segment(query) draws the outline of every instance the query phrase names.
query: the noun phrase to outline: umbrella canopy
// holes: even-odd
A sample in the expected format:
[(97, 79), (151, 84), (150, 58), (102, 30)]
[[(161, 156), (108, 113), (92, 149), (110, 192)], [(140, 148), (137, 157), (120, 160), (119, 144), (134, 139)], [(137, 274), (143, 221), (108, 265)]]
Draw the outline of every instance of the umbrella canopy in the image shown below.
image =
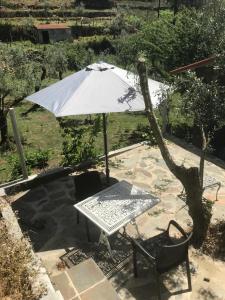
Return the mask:
[[(106, 121), (106, 113), (117, 112), (143, 111), (145, 108), (144, 100), (142, 95), (139, 90), (138, 77), (134, 74), (112, 65), (103, 62), (99, 62), (88, 66), (84, 69), (69, 76), (58, 82), (27, 97), (26, 99), (42, 106), (53, 113), (57, 117), (87, 114), (94, 114), (103, 113), (103, 124), (106, 172), (107, 183), (109, 181), (108, 154), (107, 142)], [(150, 96), (154, 107), (156, 107), (159, 102), (161, 90), (169, 87), (154, 80), (148, 79)]]
[[(44, 107), (53, 113), (56, 117), (60, 117), (72, 115), (92, 114), (101, 113), (119, 112), (134, 111), (141, 111), (145, 109), (144, 100), (138, 88), (138, 77), (134, 74), (112, 65), (102, 62), (90, 65), (84, 69), (71, 75), (60, 81), (27, 97), (27, 99)], [(167, 88), (167, 86), (159, 82), (149, 79), (148, 81), (151, 98), (154, 107), (156, 107), (159, 101), (159, 93), (162, 88)]]

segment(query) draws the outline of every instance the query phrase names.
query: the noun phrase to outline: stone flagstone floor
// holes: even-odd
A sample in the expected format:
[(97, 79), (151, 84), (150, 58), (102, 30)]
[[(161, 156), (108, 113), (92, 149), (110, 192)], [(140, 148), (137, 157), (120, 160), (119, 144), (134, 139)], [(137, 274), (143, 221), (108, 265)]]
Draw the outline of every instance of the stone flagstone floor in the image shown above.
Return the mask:
[[(188, 215), (187, 210), (182, 208), (184, 204), (178, 196), (182, 190), (182, 186), (176, 178), (171, 174), (162, 158), (158, 148), (150, 148), (146, 145), (117, 156), (111, 159), (111, 176), (115, 177), (119, 180), (126, 180), (151, 192), (160, 197), (161, 201), (154, 210), (147, 213), (141, 216), (137, 219), (138, 231), (142, 236), (147, 237), (159, 233), (158, 229), (166, 227), (170, 219), (174, 219), (184, 227), (191, 223), (191, 219)], [(209, 300), (212, 299), (220, 300), (225, 299), (225, 289), (224, 285), (225, 271), (225, 263), (219, 261), (215, 261), (208, 257), (192, 249), (191, 254), (192, 274), (193, 291), (176, 295), (170, 294), (180, 289), (187, 289), (187, 284), (186, 279), (183, 273), (171, 273), (164, 277), (164, 299), (197, 299)], [(124, 286), (117, 289), (121, 299), (141, 299), (139, 300), (155, 299), (154, 280), (149, 273), (145, 273), (136, 280), (131, 276)], [(218, 195), (218, 201), (215, 201), (217, 188), (207, 189), (204, 194), (206, 198), (214, 201), (212, 223), (219, 219), (225, 219), (225, 170), (206, 160), (205, 167), (205, 174), (214, 177), (223, 184)], [(172, 143), (168, 143), (169, 149), (176, 162), (188, 166), (195, 166), (199, 164), (199, 157), (191, 152), (184, 149)], [(132, 226), (128, 225), (128, 231), (132, 236), (133, 232)], [(171, 275), (173, 274), (173, 284), (171, 284)]]
[[(18, 216), (38, 224), (46, 224), (40, 233), (29, 231), (36, 252), (42, 260), (52, 279), (61, 272), (56, 266), (59, 261), (59, 257), (66, 253), (67, 249), (75, 248), (77, 240), (86, 240), (85, 227), (76, 223), (76, 213), (73, 207), (74, 203), (74, 197), (73, 176), (67, 176), (24, 193), (17, 194), (14, 198), (14, 209), (24, 208)], [(165, 229), (170, 219), (174, 219), (186, 228), (191, 221), (186, 208), (181, 209), (185, 204), (178, 196), (182, 190), (181, 184), (168, 170), (157, 147), (149, 148), (146, 144), (110, 159), (110, 175), (119, 180), (126, 180), (153, 193), (161, 199), (161, 203), (136, 219), (137, 228), (131, 224), (127, 225), (126, 231), (134, 237), (139, 234), (145, 238), (158, 234), (161, 228)], [(180, 289), (185, 289), (187, 285), (182, 269), (168, 274), (162, 282), (163, 299), (186, 299), (221, 300), (225, 299), (225, 287), (224, 283), (225, 273), (225, 263), (218, 261), (214, 261), (208, 257), (192, 249), (191, 256), (193, 291), (174, 295), (173, 292)], [(111, 280), (121, 299), (128, 300), (136, 299), (141, 300), (151, 300), (156, 299), (154, 281), (149, 270), (144, 270), (140, 278), (134, 279), (132, 273), (132, 266), (128, 265), (123, 272), (117, 274)], [(219, 219), (225, 219), (225, 169), (207, 161), (205, 173), (214, 177), (222, 183), (218, 198), (213, 207), (213, 222)], [(190, 165), (195, 165), (199, 163), (199, 157), (191, 152), (184, 149), (170, 142), (169, 148), (176, 161), (181, 164)], [(216, 188), (205, 190), (205, 197), (215, 201)], [(99, 232), (94, 225), (91, 229), (91, 240), (98, 240)]]

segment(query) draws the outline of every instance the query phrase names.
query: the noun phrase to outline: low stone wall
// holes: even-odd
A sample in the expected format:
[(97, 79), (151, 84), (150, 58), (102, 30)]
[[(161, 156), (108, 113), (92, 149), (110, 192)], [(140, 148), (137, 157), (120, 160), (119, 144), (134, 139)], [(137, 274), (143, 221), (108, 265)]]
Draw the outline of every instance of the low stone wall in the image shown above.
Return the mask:
[[(60, 293), (59, 291), (55, 291), (47, 274), (47, 273), (46, 269), (42, 266), (40, 259), (36, 256), (34, 252), (31, 249), (32, 253), (32, 258), (36, 266), (39, 273), (38, 276), (37, 284), (40, 283), (40, 284), (45, 286), (47, 291), (46, 290), (46, 294), (39, 300), (63, 300), (63, 298)], [(1, 214), (2, 216), (5, 221), (7, 228), (10, 234), (12, 234), (15, 240), (20, 240), (23, 236), (23, 234), (17, 221), (17, 219), (14, 213), (13, 212), (11, 207), (4, 198), (0, 197), (0, 204)]]
[[(47, 172), (29, 177), (29, 179), (12, 182), (8, 184), (0, 186), (0, 196), (9, 195), (13, 195), (22, 191), (25, 191), (36, 187), (42, 184), (46, 184), (50, 182), (55, 180), (73, 173), (73, 172), (80, 171), (83, 169), (89, 168), (96, 162), (92, 161), (86, 161), (74, 167), (60, 167), (48, 170)], [(110, 158), (128, 151), (130, 151), (144, 144), (145, 144), (145, 142), (141, 142), (136, 144), (115, 150), (108, 153), (108, 157)], [(99, 160), (104, 160), (106, 156), (102, 155), (104, 156), (99, 156)]]

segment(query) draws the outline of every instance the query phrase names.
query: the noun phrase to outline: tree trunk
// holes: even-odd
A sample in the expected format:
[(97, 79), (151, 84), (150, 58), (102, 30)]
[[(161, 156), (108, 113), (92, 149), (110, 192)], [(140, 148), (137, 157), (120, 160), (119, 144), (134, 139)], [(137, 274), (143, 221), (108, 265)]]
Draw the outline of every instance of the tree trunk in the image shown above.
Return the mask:
[(174, 8), (173, 6), (174, 10), (174, 17), (178, 12), (179, 8), (179, 4), (178, 1), (180, 0), (174, 0)]
[(203, 126), (202, 125), (200, 129), (201, 131), (201, 135), (202, 139), (201, 148), (202, 150), (200, 158), (200, 162), (199, 173), (201, 186), (203, 189), (204, 177), (204, 168), (205, 156), (206, 152), (207, 144), (206, 134), (205, 134)]
[(44, 66), (42, 66), (42, 71), (41, 78), (41, 82), (46, 78), (47, 72), (46, 67)]
[(0, 145), (5, 147), (6, 149), (8, 146), (8, 128), (7, 119), (6, 115), (3, 110), (0, 110), (0, 130), (1, 138)]
[(161, 0), (158, 0), (158, 19), (160, 17), (160, 13), (161, 5)]
[(210, 222), (211, 214), (206, 208), (203, 204), (202, 199), (202, 188), (200, 180), (199, 171), (198, 167), (193, 167), (187, 168), (182, 165), (177, 165), (171, 156), (162, 136), (162, 133), (154, 113), (152, 104), (149, 92), (147, 76), (147, 72), (144, 59), (139, 59), (138, 65), (137, 67), (140, 80), (140, 84), (145, 104), (145, 108), (147, 117), (150, 125), (155, 137), (163, 158), (166, 164), (169, 169), (177, 179), (181, 181), (185, 189), (187, 197), (187, 203), (189, 210), (189, 214), (193, 221), (193, 238), (192, 240), (194, 247), (199, 248), (202, 244), (206, 236), (208, 227)]

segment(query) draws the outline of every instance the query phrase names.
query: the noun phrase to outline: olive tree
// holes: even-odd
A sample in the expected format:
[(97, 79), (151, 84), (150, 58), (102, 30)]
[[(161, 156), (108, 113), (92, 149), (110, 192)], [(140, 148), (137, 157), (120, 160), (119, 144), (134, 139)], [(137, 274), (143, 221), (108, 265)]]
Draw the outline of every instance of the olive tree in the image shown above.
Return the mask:
[(58, 77), (60, 81), (61, 80), (63, 79), (63, 73), (66, 72), (66, 71), (68, 67), (68, 60), (64, 53), (63, 48), (59, 47), (61, 46), (59, 45), (56, 46), (52, 46), (48, 48), (47, 57), (50, 59), (48, 60), (49, 66), (49, 71), (50, 75), (55, 75), (55, 73)]
[(185, 189), (187, 200), (188, 209), (193, 222), (193, 245), (197, 248), (201, 246), (206, 236), (211, 217), (211, 206), (203, 200), (203, 170), (205, 154), (210, 137), (218, 126), (220, 126), (221, 121), (225, 115), (225, 109), (224, 96), (225, 94), (224, 87), (215, 82), (208, 84), (204, 83), (201, 79), (192, 76), (188, 79), (180, 82), (180, 91), (183, 95), (183, 110), (188, 115), (192, 115), (193, 119), (199, 127), (201, 131), (202, 141), (202, 154), (200, 158), (199, 166), (189, 167), (185, 167), (183, 164), (179, 165), (174, 161), (164, 140), (161, 131), (154, 113), (150, 95), (148, 90), (147, 71), (144, 58), (140, 58), (137, 67), (140, 80), (140, 84), (145, 103), (146, 112), (150, 125), (155, 137), (163, 158), (167, 166), (172, 173), (181, 182)]
[(49, 46), (45, 46), (41, 48), (37, 49), (38, 48), (31, 48), (27, 50), (26, 51), (27, 56), (32, 63), (33, 65), (35, 79), (35, 91), (39, 91), (41, 87), (44, 80), (48, 77), (54, 77), (55, 75), (61, 80), (64, 72), (67, 70), (68, 62), (67, 63), (67, 58), (63, 52), (63, 49), (59, 46), (61, 45), (51, 45)]
[[(56, 77), (62, 81), (64, 71), (66, 72), (68, 65), (68, 60), (64, 53), (62, 48), (58, 45), (50, 45), (52, 46), (44, 47), (39, 49), (31, 48), (26, 51), (27, 56), (32, 63), (33, 69), (33, 74), (35, 86), (34, 87), (35, 92), (38, 92), (41, 88), (45, 79), (51, 77)], [(40, 105), (35, 104), (21, 115), (26, 116), (31, 112), (35, 111)]]
[[(200, 174), (201, 186), (203, 183), (204, 161), (206, 152), (210, 147), (210, 142), (213, 137), (215, 132), (222, 127), (225, 123), (225, 103), (224, 99), (225, 95), (225, 87), (223, 83), (216, 80), (212, 80), (208, 82), (202, 78), (198, 78), (194, 73), (190, 72), (181, 76), (176, 80), (174, 85), (175, 91), (181, 95), (180, 100), (181, 104), (179, 113), (183, 115), (187, 118), (192, 121), (192, 126), (198, 127), (199, 135), (201, 138), (200, 145), (202, 150), (201, 155), (200, 164), (200, 168), (199, 170)], [(216, 79), (216, 73), (215, 76)]]
[(8, 48), (7, 46), (1, 44), (0, 49), (0, 132), (1, 138), (0, 145), (7, 147), (8, 143), (8, 135), (7, 116), (10, 107), (18, 105), (24, 98), (29, 92), (31, 92), (34, 86), (34, 74), (32, 65), (29, 61), (24, 52), (21, 48), (13, 47)]

